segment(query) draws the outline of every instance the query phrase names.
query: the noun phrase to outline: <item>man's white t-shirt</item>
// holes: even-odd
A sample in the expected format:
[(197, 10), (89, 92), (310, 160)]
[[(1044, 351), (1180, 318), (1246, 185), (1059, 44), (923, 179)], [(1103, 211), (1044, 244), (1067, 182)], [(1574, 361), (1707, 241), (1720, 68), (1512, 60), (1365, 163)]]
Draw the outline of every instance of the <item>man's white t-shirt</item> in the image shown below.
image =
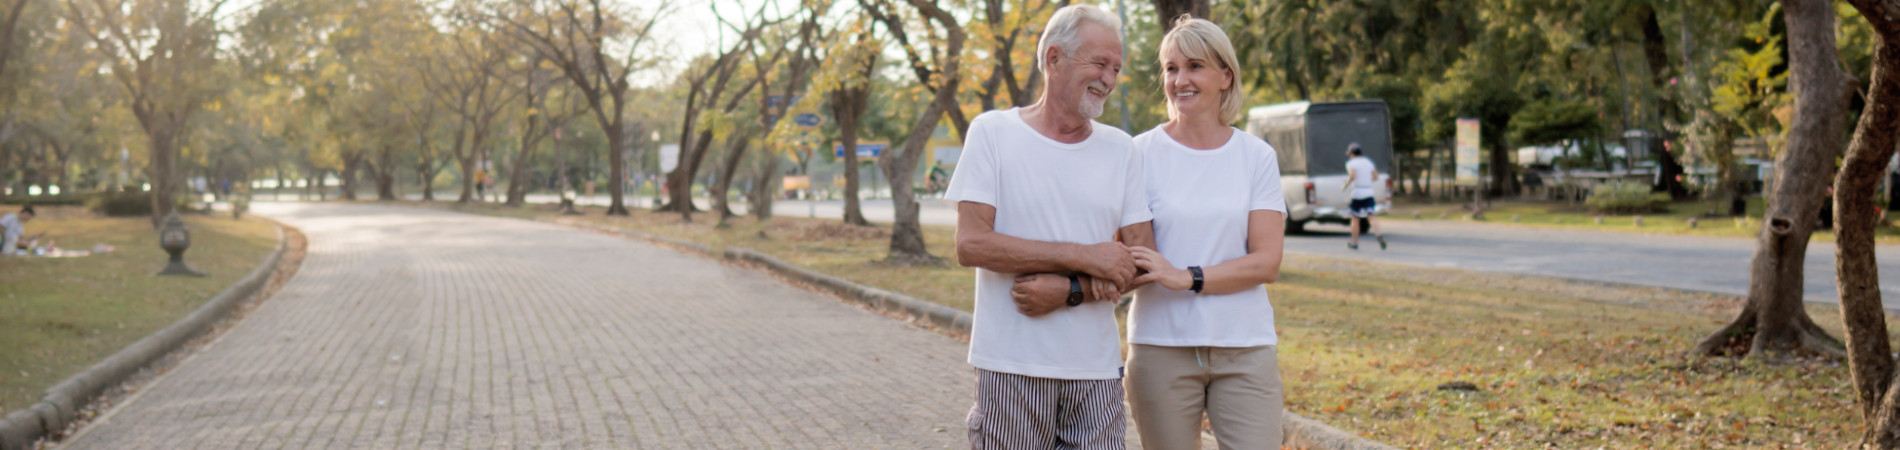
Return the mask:
[[(1035, 241), (1093, 244), (1112, 241), (1118, 229), (1150, 220), (1139, 157), (1127, 132), (1093, 121), (1090, 137), (1077, 144), (1060, 143), (1037, 132), (1022, 119), (1017, 109), (981, 113), (970, 124), (963, 151), (944, 198), (986, 204), (996, 207), (995, 232)], [(1016, 274), (977, 268), (969, 362), (979, 369), (1034, 377), (1077, 380), (1117, 379), (1122, 373), (1119, 333), (1111, 302), (1091, 301), (1075, 307), (1065, 307), (1035, 318), (1020, 314), (1010, 296)]]
[(11, 213), (0, 217), (0, 254), (14, 253), (18, 244), (24, 233), (24, 227), (22, 222), (18, 218), (17, 213)]
[[(1178, 143), (1159, 127), (1135, 137), (1135, 146), (1142, 155), (1147, 179), (1147, 201), (1152, 211), (1157, 250), (1176, 268), (1213, 266), (1247, 255), (1249, 212), (1257, 210), (1286, 211), (1275, 150), (1263, 140), (1236, 129), (1228, 141), (1217, 149), (1195, 150)], [(1137, 344), (1172, 346), (1250, 347), (1278, 344), (1272, 308), (1265, 288), (1246, 289), (1240, 292), (1217, 295), (1167, 289), (1156, 283), (1137, 288), (1131, 314), (1129, 342)]]
[(1351, 158), (1345, 165), (1349, 173), (1356, 173), (1355, 177), (1348, 182), (1353, 183), (1351, 193), (1353, 199), (1373, 198), (1375, 194), (1374, 188), (1376, 183), (1377, 170), (1375, 165), (1368, 157), (1361, 156)]

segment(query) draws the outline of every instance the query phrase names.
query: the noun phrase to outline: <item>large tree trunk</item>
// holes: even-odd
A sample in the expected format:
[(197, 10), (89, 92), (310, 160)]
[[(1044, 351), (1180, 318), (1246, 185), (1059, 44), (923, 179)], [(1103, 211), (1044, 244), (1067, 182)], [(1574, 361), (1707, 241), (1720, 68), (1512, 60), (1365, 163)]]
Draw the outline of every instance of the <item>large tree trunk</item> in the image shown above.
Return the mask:
[(862, 112), (868, 99), (868, 85), (841, 89), (833, 92), (832, 107), (840, 132), (840, 145), (843, 150), (845, 186), (843, 190), (845, 204), (843, 221), (847, 224), (865, 226), (870, 225), (863, 215), (859, 195), (859, 174), (857, 149), (858, 117)]
[(717, 224), (721, 227), (726, 226), (727, 220), (734, 216), (729, 206), (729, 191), (733, 180), (738, 173), (738, 169), (749, 147), (751, 136), (747, 133), (736, 133), (728, 138), (728, 148), (719, 177), (710, 191), (713, 197), (713, 203), (712, 212), (718, 215)]
[(1747, 305), (1733, 322), (1703, 340), (1694, 350), (1699, 354), (1724, 355), (1743, 353), (1752, 356), (1773, 356), (1803, 351), (1842, 355), (1841, 343), (1813, 322), (1803, 307), (1803, 262), (1835, 158), (1843, 145), (1840, 138), (1851, 81), (1840, 67), (1834, 39), (1835, 15), (1830, 2), (1823, 0), (1784, 0), (1790, 60), (1790, 84), (1796, 108), (1786, 144), (1777, 161), (1773, 192), (1759, 234), (1759, 242), (1753, 258)]
[(611, 216), (631, 216), (630, 212), (624, 204), (624, 182), (626, 178), (627, 170), (624, 148), (628, 137), (619, 126), (613, 126), (607, 132), (609, 140), (610, 179), (608, 184), (610, 193), (610, 204), (605, 214)]
[[(1494, 199), (1517, 194), (1517, 184), (1515, 176), (1514, 165), (1511, 161), (1512, 152), (1504, 139), (1504, 133), (1499, 132), (1496, 139), (1492, 139), (1489, 165), (1491, 174), (1492, 182), (1489, 188), (1489, 193)], [(1503, 125), (1499, 124), (1501, 130)]]
[(758, 221), (763, 222), (771, 219), (773, 203), (782, 192), (781, 185), (782, 177), (778, 174), (783, 160), (776, 154), (768, 153), (768, 159), (763, 169), (758, 173), (753, 191), (749, 193), (749, 204), (750, 212)]
[(1175, 19), (1185, 13), (1197, 18), (1210, 18), (1211, 9), (1209, 0), (1151, 0), (1158, 19), (1157, 24), (1161, 27), (1161, 31), (1165, 33), (1170, 30)]
[[(920, 204), (916, 201), (911, 180), (929, 138), (943, 114), (940, 102), (932, 101), (926, 108), (907, 139), (902, 153), (894, 155), (887, 154), (878, 162), (890, 184), (894, 210), (893, 227), (889, 250), (889, 260), (894, 263), (909, 265), (914, 264), (939, 264), (941, 260), (928, 252), (921, 230), (920, 217)], [(952, 95), (955, 89), (944, 89), (939, 97)]]
[(154, 125), (148, 131), (148, 141), (151, 149), (150, 176), (152, 187), (153, 214), (151, 218), (152, 226), (156, 229), (161, 225), (164, 218), (173, 212), (178, 186), (178, 176), (176, 168), (178, 154), (176, 134), (178, 130), (170, 129), (163, 125)]
[(417, 174), (422, 190), (422, 201), (435, 201), (433, 185), (434, 173), (435, 172), (432, 168), (433, 162), (425, 162), (422, 166), (417, 168)]
[(393, 201), (397, 199), (395, 192), (395, 177), (396, 169), (395, 156), (396, 150), (394, 145), (384, 144), (379, 151), (376, 164), (371, 167), (377, 189), (377, 197), (379, 201)]
[(340, 196), (343, 200), (350, 201), (358, 200), (357, 191), (358, 178), (363, 160), (363, 155), (360, 150), (356, 152), (345, 153), (343, 162), (344, 166), (341, 174), (340, 187), (341, 191)]
[(522, 206), (525, 201), (525, 195), (531, 182), (527, 180), (528, 169), (534, 162), (534, 150), (540, 140), (546, 132), (540, 128), (538, 117), (531, 116), (528, 121), (528, 125), (521, 138), (520, 148), (514, 161), (510, 168), (509, 184), (505, 204), (512, 207)]
[(1849, 364), (1863, 417), (1868, 421), (1862, 445), (1885, 449), (1900, 447), (1900, 392), (1893, 383), (1896, 364), (1891, 349), (1876, 265), (1875, 230), (1881, 218), (1875, 212), (1875, 195), (1900, 135), (1900, 42), (1900, 22), (1894, 19), (1900, 11), (1900, 1), (1855, 0), (1851, 2), (1876, 30), (1872, 80), (1867, 92), (1868, 98), (1836, 183), (1836, 268), (1843, 320), (1847, 330)]
[(1900, 49), (1883, 37), (1877, 38), (1870, 95), (1835, 183), (1836, 272), (1849, 353), (1849, 362), (1865, 418), (1873, 418), (1880, 399), (1891, 383), (1895, 364), (1890, 347), (1875, 258), (1875, 231), (1879, 218), (1875, 211), (1877, 190), (1896, 143), (1895, 126), (1900, 120), (1900, 83)]

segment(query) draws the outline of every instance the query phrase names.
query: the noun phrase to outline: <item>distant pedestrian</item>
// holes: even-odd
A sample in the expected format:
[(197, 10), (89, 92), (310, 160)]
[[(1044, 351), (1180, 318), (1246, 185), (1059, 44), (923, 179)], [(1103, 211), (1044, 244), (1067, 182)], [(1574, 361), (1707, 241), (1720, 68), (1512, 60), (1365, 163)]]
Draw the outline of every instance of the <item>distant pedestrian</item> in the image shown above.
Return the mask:
[(488, 176), (486, 170), (478, 167), (475, 173), (473, 184), (477, 194), (476, 198), (479, 201), (485, 201), (487, 200), (485, 195)]
[(1382, 234), (1378, 225), (1371, 217), (1375, 211), (1377, 203), (1376, 194), (1377, 170), (1375, 164), (1369, 158), (1365, 157), (1359, 143), (1355, 142), (1349, 145), (1347, 152), (1350, 158), (1346, 165), (1348, 173), (1347, 183), (1342, 186), (1342, 191), (1350, 191), (1351, 195), (1349, 206), (1351, 241), (1348, 246), (1352, 250), (1358, 250), (1361, 231), (1360, 221), (1366, 221), (1370, 230), (1374, 235), (1382, 251), (1387, 248), (1387, 243)]
[(24, 224), (31, 221), (37, 214), (33, 207), (29, 205), (24, 207), (17, 213), (0, 216), (0, 254), (11, 254), (19, 251), (23, 253), (31, 247), (30, 242), (37, 239), (38, 235), (31, 237), (26, 237)]

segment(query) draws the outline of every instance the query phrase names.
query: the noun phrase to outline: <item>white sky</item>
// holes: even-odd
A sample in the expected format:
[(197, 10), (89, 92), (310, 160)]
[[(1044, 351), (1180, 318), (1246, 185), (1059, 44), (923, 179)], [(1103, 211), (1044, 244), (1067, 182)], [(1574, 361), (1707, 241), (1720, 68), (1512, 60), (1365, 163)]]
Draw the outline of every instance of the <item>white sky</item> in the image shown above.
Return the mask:
[[(667, 4), (669, 12), (662, 23), (655, 28), (656, 44), (660, 46), (658, 54), (665, 55), (666, 60), (660, 69), (641, 74), (635, 84), (648, 85), (669, 81), (679, 73), (690, 59), (698, 55), (716, 52), (722, 36), (728, 41), (737, 37), (720, 24), (714, 12), (715, 3), (719, 12), (735, 19), (757, 11), (760, 6), (770, 2), (779, 12), (768, 11), (768, 15), (792, 13), (800, 4), (800, 0), (607, 0), (639, 9), (642, 15), (650, 14), (663, 3)], [(219, 15), (234, 19), (264, 0), (226, 0)]]
[(755, 12), (764, 4), (777, 9), (768, 11), (767, 16), (779, 16), (792, 13), (799, 5), (799, 0), (624, 0), (648, 12), (662, 1), (670, 1), (670, 12), (655, 30), (662, 53), (668, 59), (659, 70), (651, 71), (635, 84), (646, 85), (668, 81), (677, 75), (693, 57), (718, 51), (722, 37), (727, 42), (738, 37), (720, 23), (714, 11), (716, 6), (718, 12), (735, 20)]

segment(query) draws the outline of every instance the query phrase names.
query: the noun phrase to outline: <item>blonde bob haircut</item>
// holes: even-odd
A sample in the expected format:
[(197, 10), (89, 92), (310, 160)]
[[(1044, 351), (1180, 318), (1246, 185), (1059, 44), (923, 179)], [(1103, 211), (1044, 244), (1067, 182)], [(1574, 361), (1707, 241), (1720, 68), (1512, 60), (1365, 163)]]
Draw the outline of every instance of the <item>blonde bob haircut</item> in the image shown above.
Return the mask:
[[(1166, 63), (1165, 54), (1171, 49), (1188, 59), (1213, 62), (1233, 76), (1233, 81), (1228, 88), (1220, 92), (1220, 119), (1222, 124), (1230, 124), (1238, 120), (1243, 106), (1236, 53), (1231, 42), (1219, 26), (1210, 21), (1184, 14), (1174, 21), (1173, 27), (1162, 40), (1158, 59), (1165, 70)], [(1178, 118), (1179, 114), (1171, 100), (1166, 110), (1171, 120)], [(1162, 88), (1165, 94), (1166, 87), (1164, 80)]]

